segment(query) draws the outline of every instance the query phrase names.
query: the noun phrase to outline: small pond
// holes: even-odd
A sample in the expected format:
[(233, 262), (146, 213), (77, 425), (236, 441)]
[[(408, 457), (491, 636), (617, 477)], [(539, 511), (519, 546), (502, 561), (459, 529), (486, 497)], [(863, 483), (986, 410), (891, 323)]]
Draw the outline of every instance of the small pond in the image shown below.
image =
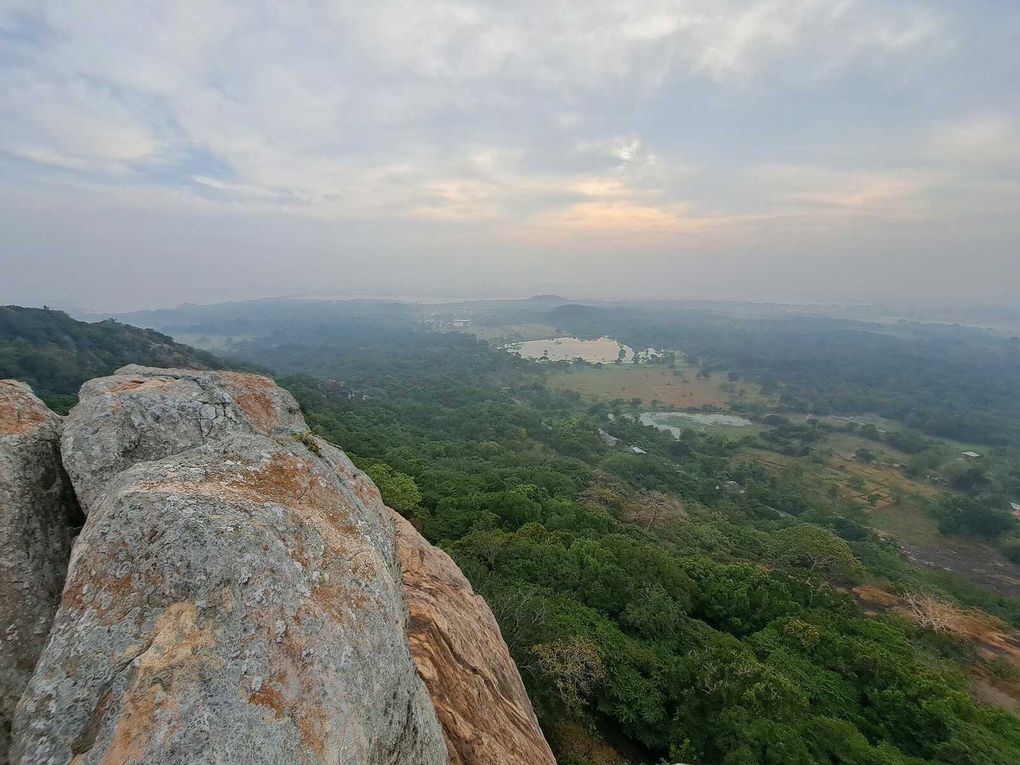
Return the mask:
[(622, 361), (630, 361), (635, 353), (630, 347), (608, 337), (602, 337), (592, 340), (585, 340), (575, 337), (558, 337), (514, 343), (504, 346), (504, 350), (518, 354), (524, 358), (537, 360), (545, 358), (551, 361), (570, 361), (579, 358), (591, 363), (611, 363), (616, 361), (623, 352)]
[(670, 412), (644, 412), (640, 414), (639, 421), (645, 425), (650, 425), (659, 429), (669, 432), (677, 438), (684, 429), (690, 428), (703, 431), (709, 431), (719, 428), (739, 428), (753, 426), (752, 422), (746, 418), (731, 414), (672, 411)]

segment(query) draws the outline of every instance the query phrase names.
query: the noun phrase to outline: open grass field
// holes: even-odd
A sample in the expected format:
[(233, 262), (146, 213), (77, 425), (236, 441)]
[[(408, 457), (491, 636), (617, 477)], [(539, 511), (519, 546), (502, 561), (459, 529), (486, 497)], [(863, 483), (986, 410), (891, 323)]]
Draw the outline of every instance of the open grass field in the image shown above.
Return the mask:
[(940, 534), (935, 519), (924, 507), (926, 500), (938, 493), (940, 489), (925, 481), (913, 480), (888, 464), (864, 464), (839, 451), (823, 463), (757, 449), (745, 451), (743, 457), (778, 471), (796, 469), (802, 472), (804, 479), (822, 489), (834, 485), (839, 495), (867, 510), (871, 527), (895, 538), (906, 556), (913, 561), (937, 572), (948, 572), (980, 587), (1002, 595), (1020, 598), (1020, 567), (1008, 560), (993, 546), (971, 538)]
[(870, 514), (874, 527), (895, 537), (909, 559), (935, 570), (949, 571), (969, 581), (993, 592), (1015, 598), (1020, 597), (1020, 567), (1008, 560), (994, 547), (971, 538), (940, 534), (934, 518), (911, 502), (902, 502), (896, 505), (874, 509)]
[(608, 364), (601, 367), (580, 366), (558, 367), (549, 371), (546, 383), (552, 388), (578, 391), (586, 400), (597, 401), (640, 399), (646, 406), (657, 400), (664, 407), (682, 409), (709, 406), (725, 408), (742, 393), (745, 398), (760, 397), (760, 391), (754, 384), (741, 381), (733, 383), (727, 381), (725, 374), (715, 374), (709, 379), (696, 379), (697, 369), (679, 366), (674, 370), (661, 365), (637, 365), (626, 363), (621, 364)]

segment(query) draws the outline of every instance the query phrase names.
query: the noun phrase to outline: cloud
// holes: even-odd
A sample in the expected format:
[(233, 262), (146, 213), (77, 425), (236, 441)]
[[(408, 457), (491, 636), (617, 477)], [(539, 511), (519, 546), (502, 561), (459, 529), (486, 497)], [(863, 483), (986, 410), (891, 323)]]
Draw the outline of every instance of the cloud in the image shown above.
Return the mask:
[[(277, 199), (283, 207), (306, 206), (340, 215), (364, 209), (366, 199), (406, 204), (407, 194), (378, 188), (381, 183), (414, 184), (425, 197), (447, 183), (458, 157), (451, 147), (466, 138), (517, 149), (528, 139), (509, 128), (519, 116), (548, 127), (545, 139), (555, 145), (555, 133), (591, 134), (597, 127), (581, 102), (571, 112), (544, 109), (544, 100), (568, 92), (597, 98), (607, 86), (622, 90), (656, 88), (688, 76), (743, 83), (779, 60), (817, 59), (832, 68), (877, 51), (895, 54), (923, 44), (936, 24), (918, 6), (890, 11), (870, 2), (794, 0), (750, 2), (531, 2), (510, 6), (455, 1), (351, 3), (230, 3), (211, 0), (143, 5), (125, 0), (98, 5), (64, 0), (8, 4), (2, 17), (20, 53), (1, 67), (6, 100), (0, 148), (15, 157), (68, 170), (114, 174), (160, 168), (160, 183), (174, 182), (164, 166), (177, 161), (181, 186), (197, 176), (236, 202)], [(640, 136), (581, 138), (592, 147), (609, 145), (616, 160), (651, 161)], [(384, 169), (425, 163), (429, 172), (393, 173)], [(195, 155), (211, 157), (212, 167), (186, 167)]]
[(1020, 161), (1020, 130), (1016, 121), (1004, 113), (982, 113), (940, 126), (935, 131), (930, 143), (930, 151), (933, 157), (956, 163), (981, 165), (1014, 166)]
[(907, 169), (893, 169), (870, 171), (805, 165), (775, 164), (752, 169), (748, 173), (756, 183), (769, 190), (770, 200), (761, 202), (762, 207), (769, 206), (775, 215), (800, 219), (812, 218), (821, 225), (832, 225), (842, 219), (876, 218), (896, 222), (918, 221), (934, 213), (931, 192), (946, 180), (940, 173)]
[(681, 204), (651, 204), (628, 200), (611, 201), (591, 201), (574, 204), (565, 209), (548, 212), (530, 221), (523, 233), (527, 241), (546, 244), (573, 243), (580, 239), (600, 247), (615, 246), (625, 243), (631, 247), (661, 244), (665, 241), (676, 241), (677, 236), (706, 230), (711, 227), (721, 225), (721, 221), (693, 216), (688, 206)]
[(64, 82), (38, 81), (21, 72), (0, 77), (0, 88), (5, 94), (4, 104), (0, 109), (5, 125), (0, 138), (0, 148), (16, 157), (55, 167), (119, 175), (139, 164), (159, 164), (170, 159), (173, 143), (162, 139), (160, 125), (147, 122), (144, 112), (114, 97), (107, 88), (77, 77)]
[(919, 226), (970, 204), (1003, 215), (1016, 198), (1008, 176), (1018, 159), (1011, 82), (997, 90), (990, 71), (1011, 75), (1016, 46), (992, 47), (987, 25), (1009, 25), (1000, 15), (965, 12), (947, 0), (522, 0), (518, 4), (455, 0), (353, 2), (185, 0), (170, 2), (51, 0), (0, 0), (0, 191), (48, 199), (53, 209), (91, 209), (108, 199), (119, 210), (222, 216), (222, 227), (286, 217), (319, 233), (335, 225), (322, 247), (347, 240), (345, 232), (366, 231), (366, 251), (425, 246), (453, 251), (469, 238), (478, 249), (529, 248), (533, 253), (690, 246), (747, 247), (763, 241), (785, 241), (797, 227), (835, 236), (856, 226)]
[(698, 42), (695, 67), (719, 82), (749, 80), (776, 60), (795, 59), (802, 74), (812, 78), (834, 74), (858, 60), (873, 60), (891, 56), (897, 58), (932, 41), (939, 32), (939, 19), (916, 6), (906, 5), (893, 9), (888, 5), (864, 2), (821, 0), (763, 0), (752, 3), (721, 3), (714, 15), (706, 16), (695, 27)]

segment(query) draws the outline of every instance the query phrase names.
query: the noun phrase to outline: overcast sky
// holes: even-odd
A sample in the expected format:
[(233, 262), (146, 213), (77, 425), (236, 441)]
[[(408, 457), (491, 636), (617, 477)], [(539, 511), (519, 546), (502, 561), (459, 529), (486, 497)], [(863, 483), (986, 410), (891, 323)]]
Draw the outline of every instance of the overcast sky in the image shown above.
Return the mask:
[(113, 310), (291, 294), (498, 297), (554, 292), (576, 297), (655, 297), (795, 300), (950, 299), (1004, 303), (1020, 301), (1020, 6), (1016, 0), (598, 0), (278, 2), (0, 0), (0, 302), (67, 304)]

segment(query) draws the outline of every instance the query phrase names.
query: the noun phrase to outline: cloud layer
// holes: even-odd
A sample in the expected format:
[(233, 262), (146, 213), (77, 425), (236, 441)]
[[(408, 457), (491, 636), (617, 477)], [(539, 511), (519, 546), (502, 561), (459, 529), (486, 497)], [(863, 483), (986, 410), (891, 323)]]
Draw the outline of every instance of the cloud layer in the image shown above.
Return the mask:
[[(128, 300), (95, 274), (130, 270), (140, 304), (312, 291), (512, 294), (556, 286), (568, 292), (579, 267), (599, 276), (573, 282), (578, 291), (613, 292), (605, 282), (620, 264), (639, 259), (633, 293), (715, 296), (729, 282), (733, 296), (755, 296), (739, 271), (768, 269), (790, 280), (813, 257), (831, 265), (833, 275), (855, 272), (854, 258), (886, 257), (946, 269), (946, 292), (979, 296), (983, 282), (954, 280), (950, 241), (936, 233), (952, 220), (953, 246), (979, 250), (994, 288), (1006, 248), (1015, 250), (1020, 158), (1015, 85), (1017, 14), (994, 3), (952, 3), (864, 0), (657, 0), (618, 2), (292, 2), (0, 0), (0, 225), (0, 263), (11, 276), (0, 298), (27, 302), (47, 296), (93, 305)], [(819, 297), (846, 296), (815, 281), (792, 280), (789, 295), (817, 289)], [(185, 265), (225, 278), (228, 264), (234, 283), (216, 290)], [(880, 267), (873, 284), (859, 279), (855, 290), (888, 286)], [(853, 244), (867, 241), (871, 252), (855, 257)], [(361, 271), (397, 269), (384, 280)], [(282, 277), (271, 270), (285, 260), (292, 268)], [(92, 296), (76, 297), (85, 277)]]

